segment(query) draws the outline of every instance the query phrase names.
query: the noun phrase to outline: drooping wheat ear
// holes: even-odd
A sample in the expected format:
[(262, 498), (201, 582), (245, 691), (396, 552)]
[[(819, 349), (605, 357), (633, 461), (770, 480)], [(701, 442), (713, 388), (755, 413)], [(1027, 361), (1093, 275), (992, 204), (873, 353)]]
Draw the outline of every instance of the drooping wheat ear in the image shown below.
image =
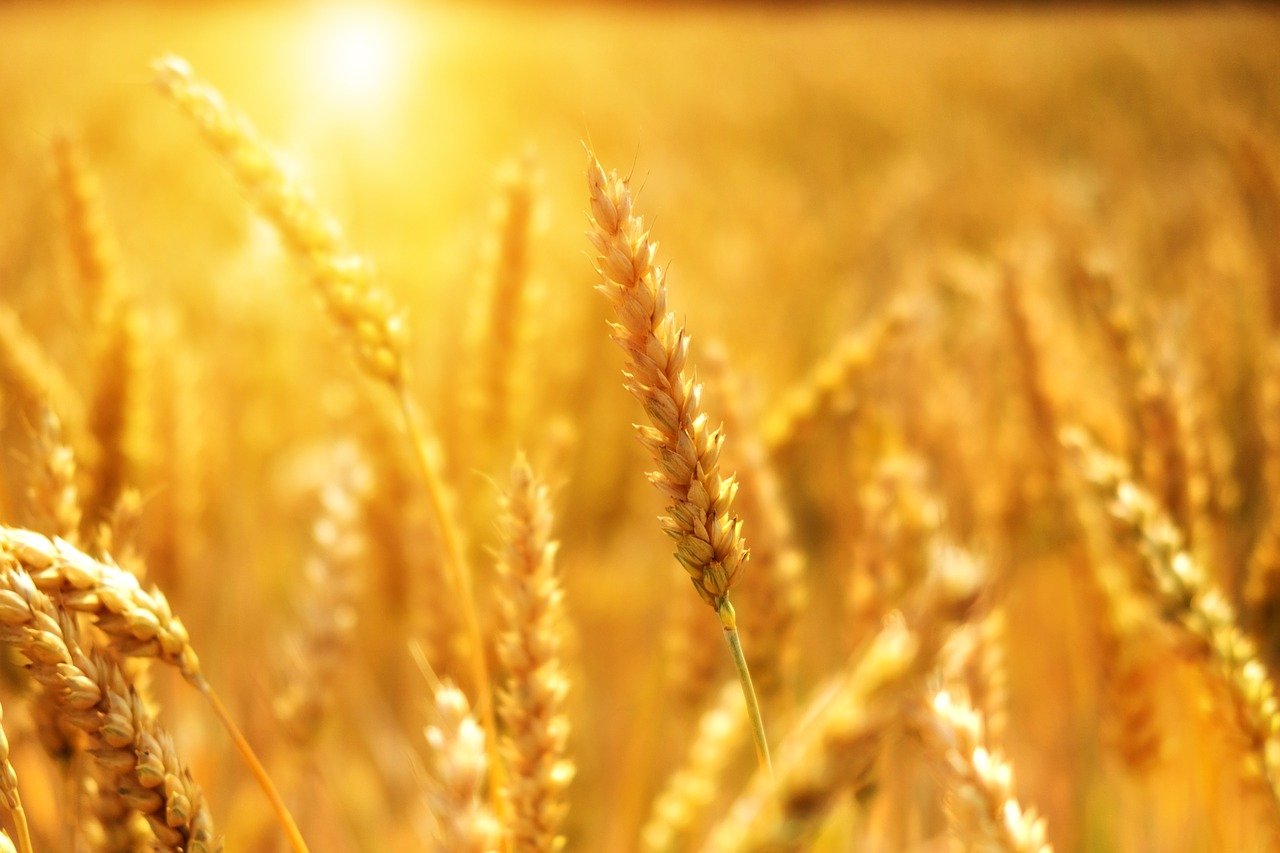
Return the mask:
[(364, 498), (370, 489), (370, 473), (351, 445), (344, 445), (336, 454), (335, 475), (321, 493), (321, 514), (313, 528), (314, 549), (305, 567), (298, 623), (287, 643), (281, 675), (284, 681), (274, 700), (275, 713), (295, 743), (307, 748), (314, 741), (332, 703), (335, 680), (352, 651), (357, 631), (358, 603), (363, 584), (361, 577), (366, 546), (362, 510)]
[(516, 850), (553, 851), (561, 849), (565, 841), (559, 830), (568, 809), (566, 791), (576, 772), (567, 752), (569, 722), (564, 707), (569, 685), (561, 658), (564, 629), (563, 593), (555, 561), (557, 545), (551, 538), (552, 515), (547, 486), (536, 479), (523, 455), (519, 455), (512, 468), (510, 483), (501, 500), (501, 545), (497, 563), (499, 599), (504, 626), (496, 648), (507, 676), (499, 697), (499, 712), (506, 729), (502, 750), (508, 766), (508, 796), (512, 804), (511, 839)]
[(9, 741), (2, 722), (4, 709), (0, 708), (0, 800), (3, 800), (13, 819), (22, 853), (32, 853), (31, 839), (25, 813), (19, 793), (17, 775), (10, 759)]
[(1050, 853), (1052, 846), (1048, 843), (1045, 822), (1034, 810), (1022, 807), (1015, 795), (1011, 767), (1003, 757), (989, 746), (982, 717), (966, 702), (940, 690), (929, 702), (920, 729), (929, 756), (940, 769), (946, 783), (949, 824), (965, 849), (1019, 853)]
[(171, 742), (137, 696), (120, 667), (108, 656), (87, 654), (80, 647), (71, 613), (58, 609), (23, 569), (12, 568), (0, 574), (0, 637), (29, 659), (32, 675), (55, 698), (62, 716), (91, 738), (90, 754), (114, 780), (113, 785), (126, 805), (146, 818), (163, 850), (210, 851), (219, 849), (203, 798), (186, 768), (179, 762)]
[(731, 513), (737, 485), (732, 476), (722, 478), (718, 464), (724, 434), (710, 426), (701, 405), (701, 386), (685, 374), (689, 340), (666, 303), (665, 272), (655, 264), (657, 244), (651, 240), (642, 219), (632, 212), (632, 195), (628, 184), (614, 172), (608, 174), (590, 152), (587, 172), (592, 230), (588, 236), (597, 252), (596, 267), (603, 280), (598, 289), (609, 299), (619, 320), (612, 325), (613, 338), (626, 353), (625, 386), (639, 401), (651, 424), (637, 427), (640, 438), (660, 467), (649, 477), (669, 501), (661, 527), (677, 542), (675, 555), (703, 600), (719, 614), (752, 716), (760, 762), (767, 767), (770, 762), (762, 721), (728, 594), (749, 556), (741, 532), (741, 521)]
[(0, 382), (7, 396), (12, 395), (13, 402), (34, 414), (49, 408), (57, 413), (75, 446), (83, 451), (85, 441), (84, 430), (85, 416), (83, 403), (59, 367), (55, 364), (37, 338), (29, 332), (17, 314), (6, 304), (0, 303)]
[(934, 670), (941, 650), (957, 626), (969, 617), (985, 584), (986, 568), (969, 554), (951, 547), (937, 547), (929, 573), (906, 617), (894, 612), (849, 671), (817, 694), (780, 751), (776, 786), (759, 772), (712, 833), (706, 849), (717, 851), (762, 850), (803, 850), (809, 844), (841, 795), (848, 792), (861, 799), (875, 788), (877, 759), (888, 732), (901, 723), (907, 709), (920, 697), (927, 675)]
[(781, 455), (796, 444), (813, 424), (826, 415), (859, 385), (861, 380), (890, 345), (910, 326), (910, 315), (904, 303), (890, 307), (884, 315), (872, 319), (862, 328), (848, 335), (794, 387), (787, 392), (773, 410), (766, 415), (762, 432), (763, 445), (770, 456)]
[(348, 247), (340, 225), (316, 205), (308, 188), (294, 176), (249, 120), (228, 104), (216, 89), (195, 77), (187, 63), (176, 57), (164, 57), (153, 64), (156, 82), (169, 98), (195, 123), (211, 146), (220, 154), (262, 215), (272, 222), (289, 248), (306, 263), (312, 282), (328, 314), (350, 344), (361, 369), (394, 385), (403, 380), (406, 331), (403, 316), (377, 281), (371, 264)]
[(1247, 748), (1246, 777), (1252, 781), (1260, 777), (1275, 808), (1280, 811), (1280, 712), (1273, 684), (1252, 643), (1238, 627), (1232, 607), (1222, 593), (1207, 583), (1202, 569), (1185, 547), (1182, 535), (1152, 497), (1133, 482), (1124, 463), (1097, 447), (1082, 429), (1065, 428), (1061, 438), (1085, 480), (1107, 506), (1120, 533), (1135, 546), (1143, 558), (1144, 569), (1138, 586), (1153, 600), (1162, 617), (1185, 639), (1196, 654), (1202, 656), (1226, 707)]
[(436, 688), (435, 699), (436, 721), (426, 728), (425, 735), (430, 752), (434, 786), (431, 799), (439, 833), (439, 849), (467, 853), (488, 853), (499, 850), (502, 843), (502, 827), (484, 802), (484, 789), (487, 767), (484, 732), (472, 716), (465, 695), (448, 681)]
[(1280, 659), (1280, 640), (1274, 627), (1278, 624), (1274, 618), (1280, 611), (1280, 339), (1268, 346), (1262, 370), (1260, 401), (1258, 417), (1264, 445), (1263, 478), (1266, 507), (1264, 520), (1249, 556), (1244, 591), (1246, 606), (1258, 626), (1273, 626), (1270, 631), (1263, 627), (1271, 646), (1268, 651), (1273, 660)]
[(82, 518), (77, 480), (77, 465), (74, 452), (63, 440), (61, 423), (52, 409), (44, 409), (36, 435), (37, 447), (37, 462), (34, 481), (29, 490), (30, 500), (40, 526), (51, 535), (59, 537), (73, 544), (78, 540)]
[(763, 697), (777, 696), (792, 679), (795, 662), (795, 626), (806, 600), (804, 556), (794, 542), (792, 523), (775, 473), (755, 426), (755, 421), (723, 346), (713, 345), (704, 349), (709, 381), (724, 417), (725, 430), (736, 439), (729, 449), (738, 474), (740, 511), (752, 530), (752, 582), (741, 589), (747, 605), (743, 614), (744, 630), (756, 641), (746, 650), (748, 663)]
[(188, 682), (202, 693), (236, 745), (239, 753), (271, 804), (282, 827), (296, 852), (307, 849), (286, 806), (257, 756), (201, 670), (199, 660), (182, 621), (173, 614), (162, 592), (144, 590), (135, 576), (113, 564), (94, 559), (68, 543), (27, 530), (0, 526), (0, 560), (27, 572), (41, 592), (56, 598), (59, 606), (71, 612), (87, 614), (111, 641), (112, 647), (120, 655), (157, 658), (176, 667)]
[(308, 189), (286, 169), (275, 152), (246, 117), (233, 109), (216, 89), (195, 77), (185, 60), (166, 56), (153, 64), (157, 84), (196, 125), (232, 171), (261, 214), (271, 221), (293, 253), (303, 261), (327, 313), (351, 346), (358, 366), (371, 378), (386, 385), (394, 393), (441, 536), (448, 575), (459, 602), (467, 632), (477, 704), (491, 750), (491, 762), (495, 775), (501, 776), (485, 642), (474, 601), (470, 568), (452, 496), (444, 478), (440, 449), (408, 392), (406, 360), (407, 328), (403, 313), (377, 281), (372, 264), (349, 247), (338, 223), (316, 205)]
[(522, 353), (525, 344), (529, 273), (529, 253), (537, 180), (532, 154), (527, 154), (503, 166), (498, 177), (499, 188), (493, 209), (490, 242), (486, 251), (479, 292), (485, 298), (484, 311), (478, 319), (476, 339), (479, 345), (474, 407), (475, 427), (493, 448), (502, 448), (508, 436), (512, 418), (519, 408), (518, 400)]
[(68, 244), (83, 293), (86, 318), (92, 322), (97, 320), (100, 307), (116, 288), (119, 271), (119, 252), (106, 215), (99, 179), (87, 164), (80, 146), (71, 135), (64, 133), (55, 137), (52, 146), (52, 157), (58, 193), (61, 201)]
[(723, 782), (724, 774), (748, 736), (747, 719), (737, 685), (731, 682), (724, 685), (717, 694), (717, 699), (705, 712), (698, 723), (696, 733), (682, 764), (670, 775), (654, 800), (650, 814), (641, 832), (641, 843), (644, 850), (654, 852), (687, 849), (691, 841), (690, 834), (712, 804)]

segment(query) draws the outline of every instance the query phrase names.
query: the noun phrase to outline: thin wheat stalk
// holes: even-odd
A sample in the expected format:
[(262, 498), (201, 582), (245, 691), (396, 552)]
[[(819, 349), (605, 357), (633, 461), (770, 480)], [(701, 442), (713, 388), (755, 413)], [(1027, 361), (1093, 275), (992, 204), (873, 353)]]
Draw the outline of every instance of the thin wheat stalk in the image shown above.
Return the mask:
[(512, 466), (510, 483), (501, 500), (502, 543), (497, 562), (499, 600), (505, 626), (496, 647), (507, 676), (499, 698), (499, 711), (506, 728), (504, 751), (509, 771), (508, 794), (512, 804), (511, 837), (515, 850), (554, 851), (563, 848), (565, 840), (559, 829), (568, 811), (566, 792), (576, 771), (567, 751), (569, 724), (564, 705), (569, 686), (561, 656), (564, 629), (563, 593), (555, 562), (557, 543), (551, 540), (552, 513), (547, 487), (536, 478), (522, 454)]
[(164, 57), (153, 64), (157, 84), (200, 131), (229, 167), (260, 212), (274, 225), (292, 252), (306, 264), (314, 287), (330, 317), (352, 349), (357, 364), (367, 376), (392, 390), (440, 533), (449, 578), (459, 601), (468, 638), (477, 704), (491, 751), (490, 762), (496, 778), (502, 775), (485, 645), (472, 590), (472, 574), (437, 446), (425, 420), (409, 395), (406, 358), (407, 330), (404, 316), (377, 280), (372, 264), (350, 249), (338, 223), (315, 203), (308, 189), (287, 170), (276, 153), (246, 117), (232, 108), (215, 88), (195, 77), (187, 63), (175, 57)]
[(953, 831), (967, 848), (1014, 853), (1051, 853), (1053, 847), (1047, 842), (1045, 821), (1032, 809), (1024, 809), (1014, 794), (1012, 770), (1000, 754), (989, 747), (982, 718), (969, 704), (942, 690), (932, 697), (920, 729), (928, 754), (941, 769), (949, 791), (948, 814)]
[(1221, 592), (1207, 582), (1202, 568), (1185, 548), (1183, 537), (1152, 496), (1133, 483), (1123, 462), (1097, 447), (1082, 429), (1064, 428), (1061, 439), (1087, 483), (1106, 504), (1120, 532), (1134, 544), (1143, 558), (1144, 570), (1140, 579), (1141, 589), (1152, 598), (1163, 618), (1202, 656), (1250, 753), (1245, 766), (1246, 778), (1262, 777), (1271, 803), (1280, 817), (1280, 711), (1273, 683), (1251, 640), (1238, 627), (1233, 609)]
[(134, 575), (114, 565), (92, 558), (68, 543), (27, 530), (0, 526), (0, 558), (28, 573), (41, 592), (55, 597), (59, 605), (71, 612), (87, 614), (110, 639), (114, 649), (122, 655), (158, 659), (177, 668), (184, 678), (204, 696), (271, 804), (279, 822), (294, 849), (303, 852), (307, 849), (294, 821), (270, 777), (230, 713), (204, 675), (183, 623), (173, 614), (162, 592), (144, 590)]
[(751, 719), (760, 764), (768, 769), (771, 764), (762, 718), (744, 654), (729, 593), (749, 555), (741, 534), (741, 522), (731, 513), (737, 486), (732, 476), (722, 478), (718, 464), (724, 434), (710, 427), (701, 403), (701, 385), (684, 375), (689, 339), (666, 304), (665, 272), (655, 264), (657, 244), (651, 240), (641, 218), (633, 214), (631, 187), (615, 173), (607, 173), (590, 152), (587, 172), (592, 230), (588, 236), (597, 252), (596, 267), (603, 280), (598, 287), (614, 307), (619, 321), (613, 325), (613, 339), (622, 347), (629, 363), (624, 373), (626, 387), (640, 402), (651, 424), (637, 428), (641, 442), (649, 449), (660, 469), (649, 476), (669, 502), (661, 526), (676, 542), (675, 556), (688, 573), (697, 592), (718, 614), (738, 673)]

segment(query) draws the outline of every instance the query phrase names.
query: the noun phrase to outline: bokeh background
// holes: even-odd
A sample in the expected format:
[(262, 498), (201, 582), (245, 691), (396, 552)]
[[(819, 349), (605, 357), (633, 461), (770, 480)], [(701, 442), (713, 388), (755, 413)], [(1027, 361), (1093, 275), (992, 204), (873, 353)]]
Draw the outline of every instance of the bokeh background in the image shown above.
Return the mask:
[[(412, 756), (428, 696), (402, 647), (407, 631), (435, 632), (439, 667), (449, 671), (450, 608), (430, 581), (433, 545), (409, 485), (393, 505), (397, 535), (376, 545), (361, 613), (360, 646), (323, 745), (303, 758), (283, 746), (270, 707), (275, 676), (263, 654), (288, 630), (317, 501), (336, 444), (392, 445), (397, 442), (271, 228), (253, 214), (220, 162), (151, 84), (151, 60), (176, 52), (252, 118), (341, 222), (409, 314), (415, 391), (451, 451), (467, 440), (466, 388), (475, 378), (475, 329), (500, 168), (523, 157), (536, 173), (520, 439), (553, 481), (570, 622), (572, 748), (578, 768), (567, 832), (571, 849), (630, 850), (656, 787), (678, 760), (706, 691), (686, 707), (672, 690), (672, 641), (688, 591), (655, 524), (660, 502), (641, 474), (649, 463), (630, 430), (641, 414), (619, 385), (620, 355), (608, 341), (587, 242), (583, 141), (630, 178), (668, 266), (673, 306), (700, 347), (719, 340), (762, 418), (842, 340), (908, 297), (911, 329), (801, 444), (776, 461), (809, 575), (793, 701), (849, 656), (847, 599), (865, 489), (904, 461), (941, 505), (952, 533), (998, 567), (1009, 624), (1010, 752), (1022, 795), (1044, 813), (1059, 850), (1264, 850), (1238, 792), (1230, 744), (1217, 741), (1193, 672), (1166, 648), (1156, 683), (1168, 742), (1156, 769), (1137, 777), (1117, 766), (1101, 738), (1096, 662), (1070, 572), (1081, 550), (1026, 496), (1037, 442), (994, 282), (1008, 262), (1024, 277), (1050, 388), (1064, 411), (1124, 447), (1120, 399), (1072, 275), (1081, 257), (1104, 252), (1140, 313), (1142, 335), (1166, 375), (1188, 378), (1232, 452), (1224, 467), (1237, 491), (1214, 576), (1235, 595), (1264, 514), (1257, 381), (1269, 325), (1265, 295), (1277, 282), (1274, 180), (1280, 159), (1280, 17), (1264, 6), (888, 6), (759, 4), (565, 5), (15, 3), (0, 8), (0, 293), (78, 389), (91, 386), (91, 324), (80, 309), (49, 153), (55, 136), (73, 133), (94, 173), (144, 325), (134, 481), (144, 495), (140, 540), (153, 549), (173, 522), (174, 458), (188, 456), (201, 538), (162, 584), (320, 851), (412, 848), (422, 802)], [(161, 705), (233, 849), (276, 849), (265, 807), (196, 701), (158, 672)], [(458, 463), (452, 467), (484, 595), (500, 454)], [(15, 683), (2, 697), (34, 824), (56, 828), (57, 783), (30, 735)], [(1, 454), (7, 518), (24, 520), (31, 419), (7, 405)], [(874, 850), (941, 844), (937, 815), (927, 816), (842, 820)], [(723, 796), (727, 802), (751, 766), (747, 752)], [(728, 660), (716, 660), (702, 687), (729, 676)], [(707, 613), (706, 642), (719, 648), (719, 628)]]

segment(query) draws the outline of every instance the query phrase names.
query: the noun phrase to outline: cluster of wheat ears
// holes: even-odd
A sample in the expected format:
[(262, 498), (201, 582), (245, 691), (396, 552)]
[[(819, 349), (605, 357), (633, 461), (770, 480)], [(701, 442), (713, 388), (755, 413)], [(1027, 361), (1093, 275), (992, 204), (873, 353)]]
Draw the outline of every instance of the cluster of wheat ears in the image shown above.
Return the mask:
[[(1280, 349), (1255, 363), (1261, 495), (1249, 517), (1240, 511), (1237, 454), (1194, 371), (1170, 372), (1148, 345), (1141, 308), (1102, 256), (1075, 253), (1068, 282), (1114, 401), (1102, 418), (1060, 404), (1028, 263), (1014, 251), (995, 265), (961, 255), (946, 263), (949, 292), (995, 305), (992, 337), (1017, 372), (1007, 399), (1025, 428), (1016, 463), (992, 449), (989, 472), (935, 476), (922, 455), (964, 468), (1005, 438), (889, 428), (848, 401), (874, 394), (878, 363), (909, 364), (946, 338), (928, 301), (905, 297), (866, 323), (760, 416), (723, 346), (695, 349), (668, 294), (666, 268), (629, 182), (586, 153), (587, 243), (635, 407), (615, 406), (648, 453), (679, 578), (668, 623), (654, 627), (679, 667), (655, 704), (674, 721), (663, 777), (622, 792), (648, 805), (636, 839), (584, 840), (574, 836), (575, 767), (593, 745), (570, 729), (578, 644), (554, 539), (556, 466), (586, 440), (569, 425), (521, 451), (538, 383), (520, 353), (530, 317), (527, 248), (537, 207), (530, 159), (503, 172), (480, 329), (457, 412), (434, 411), (414, 396), (407, 317), (373, 268), (249, 120), (176, 57), (154, 64), (155, 84), (198, 131), (296, 260), (353, 362), (371, 414), (329, 454), (304, 572), (291, 586), (297, 610), (271, 652), (239, 651), (267, 673), (246, 681), (270, 702), (270, 727), (243, 734), (194, 640), (170, 601), (198, 608), (181, 568), (215, 531), (199, 529), (201, 430), (183, 408), (202, 379), (177, 355), (162, 376), (148, 376), (140, 351), (165, 344), (124, 275), (87, 152), (66, 136), (51, 151), (89, 337), (89, 388), (78, 387), (17, 313), (0, 305), (0, 384), (9, 422), (20, 424), (24, 505), (3, 508), (26, 525), (0, 527), (0, 637), (7, 648), (7, 696), (22, 697), (21, 737), (42, 747), (59, 781), (37, 820), (0, 730), (0, 793), (10, 818), (0, 849), (219, 850), (231, 812), (256, 814), (226, 778), (253, 779), (292, 849), (342, 849), (297, 778), (283, 796), (258, 753), (268, 740), (287, 743), (303, 773), (340, 695), (366, 689), (376, 667), (412, 671), (403, 708), (360, 722), (366, 741), (344, 749), (342, 791), (384, 790), (368, 778), (407, 767), (409, 794), (380, 806), (396, 827), (346, 829), (353, 837), (453, 851), (599, 849), (615, 844), (652, 850), (780, 850), (862, 843), (875, 850), (958, 840), (965, 849), (1047, 851), (1056, 831), (1036, 797), (1051, 786), (1021, 787), (1007, 747), (1018, 718), (1010, 691), (1010, 563), (1037, 562), (1036, 547), (1068, 554), (1082, 670), (1033, 674), (1019, 702), (1034, 706), (1037, 681), (1092, 682), (1097, 722), (1082, 737), (1136, 779), (1152, 771), (1170, 734), (1169, 685), (1207, 729), (1226, 734), (1210, 748), (1222, 791), (1239, 792), (1237, 843), (1280, 844), (1280, 711), (1271, 677), (1280, 586)], [(788, 460), (832, 423), (858, 462), (841, 603), (814, 603), (807, 555), (785, 484)], [(1280, 189), (1266, 151), (1243, 135), (1235, 160), (1275, 290), (1280, 294)], [(206, 799), (200, 764), (183, 759), (188, 730), (166, 724), (166, 707), (183, 707), (185, 681), (243, 761), (243, 772), (212, 767), (218, 793)], [(370, 617), (371, 568), (407, 551), (428, 555), (432, 580), (414, 579), (413, 612)], [(805, 663), (804, 640), (844, 649), (842, 665), (815, 674)], [(236, 837), (271, 847), (251, 818), (236, 818)], [(154, 496), (139, 491), (140, 453), (161, 485)], [(471, 469), (497, 482), (497, 503), (479, 493)], [(638, 763), (634, 753), (602, 758), (625, 775)], [(153, 680), (154, 661), (176, 667), (182, 681)], [(165, 439), (139, 451), (140, 420)], [(969, 501), (950, 505), (954, 480), (973, 485)], [(1060, 774), (1068, 789), (1083, 763), (1064, 759)], [(163, 503), (163, 519), (147, 530), (147, 503)], [(804, 633), (811, 612), (843, 614)], [(219, 583), (235, 584), (236, 565), (222, 565)], [(635, 753), (661, 746), (637, 732)]]

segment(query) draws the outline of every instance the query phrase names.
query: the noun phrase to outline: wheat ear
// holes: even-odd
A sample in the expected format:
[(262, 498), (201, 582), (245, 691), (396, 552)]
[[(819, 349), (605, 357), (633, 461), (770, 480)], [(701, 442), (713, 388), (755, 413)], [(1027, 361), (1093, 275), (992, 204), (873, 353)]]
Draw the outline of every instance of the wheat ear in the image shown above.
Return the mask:
[(203, 799), (188, 770), (182, 766), (167, 736), (147, 711), (118, 665), (105, 656), (86, 654), (78, 645), (72, 616), (56, 607), (24, 570), (12, 568), (0, 575), (0, 637), (15, 646), (31, 663), (33, 677), (54, 695), (63, 718), (90, 737), (94, 746), (91, 752), (101, 767), (118, 780), (115, 785), (124, 803), (144, 816), (164, 849), (194, 853), (219, 849)]
[(438, 822), (440, 849), (462, 853), (491, 853), (500, 849), (502, 842), (501, 825), (484, 803), (483, 791), (486, 773), (486, 749), (483, 731), (472, 716), (465, 695), (448, 681), (437, 687), (435, 694), (435, 723), (426, 728), (425, 736), (431, 754), (434, 783), (434, 811)]
[(547, 487), (536, 478), (522, 454), (513, 465), (509, 485), (501, 501), (502, 543), (498, 558), (499, 598), (505, 628), (496, 647), (507, 676), (499, 698), (499, 711), (506, 728), (504, 751), (508, 769), (508, 796), (512, 805), (511, 836), (516, 850), (553, 851), (561, 849), (566, 841), (559, 831), (568, 809), (566, 791), (576, 772), (566, 749), (569, 727), (564, 702), (570, 686), (560, 657), (564, 627), (563, 592), (554, 560), (558, 544), (551, 539), (552, 515)]
[(356, 640), (358, 609), (366, 544), (361, 511), (364, 497), (370, 489), (369, 472), (351, 445), (338, 448), (337, 472), (321, 493), (321, 513), (313, 528), (313, 551), (306, 563), (299, 621), (282, 656), (287, 677), (274, 702), (275, 713), (297, 745), (311, 746), (332, 704), (334, 684), (341, 667), (351, 653)]
[(1250, 755), (1245, 774), (1261, 776), (1273, 806), (1280, 815), (1280, 712), (1273, 683), (1251, 640), (1238, 627), (1232, 607), (1221, 592), (1206, 582), (1203, 569), (1185, 547), (1183, 537), (1152, 496), (1133, 482), (1123, 462), (1097, 447), (1082, 429), (1064, 428), (1061, 439), (1087, 483), (1107, 506), (1120, 532), (1137, 547), (1143, 558), (1144, 571), (1139, 585), (1154, 601), (1163, 618), (1202, 655), (1231, 712), (1232, 719), (1247, 744)]
[(982, 718), (969, 704), (942, 690), (932, 697), (921, 730), (929, 755), (941, 769), (949, 791), (948, 814), (952, 828), (968, 849), (1014, 853), (1051, 853), (1053, 847), (1047, 843), (1045, 821), (1032, 809), (1023, 809), (1013, 791), (1013, 778), (1009, 763), (988, 747)]
[(516, 408), (522, 349), (525, 340), (529, 274), (529, 252), (535, 198), (535, 172), (531, 155), (526, 155), (503, 167), (499, 174), (499, 192), (494, 204), (491, 236), (479, 291), (488, 299), (478, 339), (481, 343), (475, 387), (477, 396), (474, 407), (475, 427), (487, 435), (490, 449), (503, 449)]
[(0, 526), (0, 556), (27, 572), (41, 591), (56, 598), (59, 605), (69, 611), (86, 613), (111, 640), (113, 647), (122, 655), (157, 658), (176, 667), (190, 684), (202, 693), (232, 739), (243, 760), (269, 800), (281, 826), (296, 851), (307, 850), (297, 826), (260, 760), (200, 668), (199, 660), (182, 621), (173, 614), (162, 592), (144, 590), (135, 576), (117, 566), (92, 558), (63, 540), (51, 539), (29, 530)]
[(12, 816), (18, 837), (18, 847), (21, 853), (32, 853), (32, 846), (29, 828), (19, 792), (17, 775), (10, 759), (9, 741), (2, 722), (4, 710), (0, 706), (0, 797)]
[(87, 319), (96, 320), (100, 305), (114, 287), (119, 271), (119, 252), (105, 212), (99, 180), (87, 164), (79, 144), (68, 133), (56, 136), (52, 145), (52, 158), (58, 193), (60, 198), (69, 249), (83, 292)]
[(909, 316), (904, 303), (890, 307), (884, 315), (871, 319), (862, 328), (847, 335), (793, 387), (781, 396), (780, 402), (766, 416), (762, 433), (763, 446), (771, 456), (782, 455), (799, 442), (814, 423), (830, 412), (842, 398), (855, 389), (883, 352), (908, 328)]
[(689, 340), (673, 313), (668, 310), (664, 270), (655, 264), (657, 245), (650, 237), (642, 219), (633, 213), (631, 187), (614, 172), (607, 174), (593, 154), (588, 153), (587, 175), (592, 229), (588, 236), (597, 253), (595, 264), (603, 282), (597, 287), (612, 303), (619, 322), (612, 324), (613, 338), (625, 352), (628, 364), (624, 371), (626, 388), (638, 399), (651, 424), (636, 429), (660, 468), (649, 476), (669, 502), (661, 526), (677, 542), (675, 554), (701, 597), (719, 616), (751, 715), (759, 762), (767, 769), (771, 764), (764, 727), (729, 593), (748, 557), (739, 519), (731, 513), (737, 486), (732, 476), (722, 477), (718, 465), (724, 434), (710, 426), (701, 405), (701, 386), (685, 374)]
[(449, 577), (459, 600), (468, 636), (474, 686), (495, 776), (501, 778), (492, 696), (484, 639), (476, 610), (469, 563), (437, 447), (424, 418), (409, 396), (405, 352), (407, 332), (403, 315), (377, 280), (371, 264), (348, 246), (339, 224), (316, 204), (307, 188), (290, 174), (247, 117), (230, 107), (216, 89), (195, 77), (187, 63), (175, 57), (166, 57), (153, 64), (158, 85), (196, 126), (229, 167), (259, 210), (276, 228), (288, 246), (306, 265), (315, 289), (329, 315), (351, 347), (357, 364), (369, 377), (391, 388), (414, 453), (441, 537)]

